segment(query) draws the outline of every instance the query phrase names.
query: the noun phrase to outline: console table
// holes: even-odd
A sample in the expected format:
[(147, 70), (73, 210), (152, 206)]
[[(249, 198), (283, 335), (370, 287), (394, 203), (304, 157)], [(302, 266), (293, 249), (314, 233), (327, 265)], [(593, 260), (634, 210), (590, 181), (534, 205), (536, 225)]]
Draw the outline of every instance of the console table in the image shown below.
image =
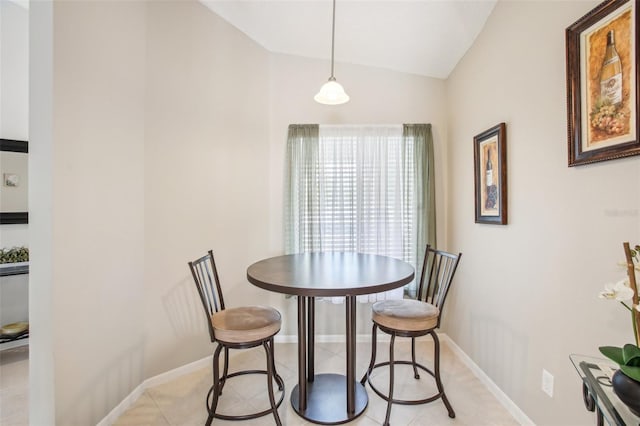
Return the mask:
[(605, 420), (609, 425), (630, 426), (636, 426), (640, 425), (640, 418), (631, 413), (624, 403), (622, 403), (613, 391), (610, 379), (612, 374), (618, 369), (618, 365), (607, 359), (575, 354), (571, 354), (570, 359), (583, 382), (582, 389), (584, 403), (588, 411), (596, 411), (596, 420), (598, 426), (604, 425)]

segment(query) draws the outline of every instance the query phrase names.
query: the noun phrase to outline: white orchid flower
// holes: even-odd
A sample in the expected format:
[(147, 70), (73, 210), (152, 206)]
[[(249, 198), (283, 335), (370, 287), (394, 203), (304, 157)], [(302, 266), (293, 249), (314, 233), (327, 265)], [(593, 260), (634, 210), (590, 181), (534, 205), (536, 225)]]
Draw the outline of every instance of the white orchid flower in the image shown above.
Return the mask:
[(605, 290), (599, 293), (599, 298), (608, 299), (614, 299), (618, 301), (624, 301), (632, 299), (634, 294), (633, 290), (629, 287), (628, 280), (624, 279), (614, 284), (610, 283), (605, 284)]
[(615, 293), (613, 289), (614, 285), (614, 284), (610, 283), (606, 283), (605, 286), (605, 290), (600, 292), (598, 295), (599, 298), (604, 299), (614, 299), (615, 297)]

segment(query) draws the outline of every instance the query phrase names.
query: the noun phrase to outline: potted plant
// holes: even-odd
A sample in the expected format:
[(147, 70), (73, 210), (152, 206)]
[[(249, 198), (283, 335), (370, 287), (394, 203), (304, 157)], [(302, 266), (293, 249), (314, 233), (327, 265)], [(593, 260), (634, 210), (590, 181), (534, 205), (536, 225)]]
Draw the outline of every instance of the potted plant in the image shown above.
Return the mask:
[[(599, 294), (601, 298), (617, 300), (631, 313), (632, 325), (636, 344), (627, 344), (622, 347), (605, 346), (599, 347), (601, 353), (619, 365), (620, 369), (616, 371), (612, 377), (613, 390), (619, 398), (635, 415), (640, 417), (640, 308), (638, 298), (636, 271), (640, 271), (639, 259), (640, 255), (640, 245), (637, 245), (632, 249), (627, 241), (623, 245), (625, 253), (627, 278), (613, 285), (607, 284), (604, 291)], [(630, 299), (631, 305), (627, 304)]]
[(0, 264), (27, 262), (29, 259), (29, 251), (27, 247), (13, 247), (11, 248), (0, 248)]

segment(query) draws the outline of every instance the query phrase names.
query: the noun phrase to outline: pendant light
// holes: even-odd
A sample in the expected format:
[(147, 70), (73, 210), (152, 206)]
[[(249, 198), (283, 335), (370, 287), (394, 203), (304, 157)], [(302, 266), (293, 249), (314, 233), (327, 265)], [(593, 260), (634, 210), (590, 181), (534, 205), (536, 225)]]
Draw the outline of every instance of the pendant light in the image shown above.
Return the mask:
[(315, 95), (314, 100), (319, 103), (329, 105), (336, 105), (343, 104), (349, 101), (349, 97), (345, 92), (343, 87), (336, 80), (334, 76), (334, 51), (335, 29), (335, 8), (336, 0), (333, 0), (332, 40), (331, 51), (331, 75), (327, 83), (322, 86), (319, 92)]

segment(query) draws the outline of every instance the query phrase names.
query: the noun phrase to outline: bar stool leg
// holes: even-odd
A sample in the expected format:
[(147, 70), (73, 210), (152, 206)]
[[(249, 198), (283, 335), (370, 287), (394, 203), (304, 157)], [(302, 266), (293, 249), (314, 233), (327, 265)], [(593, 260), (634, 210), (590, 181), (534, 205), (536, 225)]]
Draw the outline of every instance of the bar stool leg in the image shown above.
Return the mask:
[(208, 417), (206, 422), (206, 426), (210, 426), (213, 420), (217, 406), (218, 401), (220, 392), (219, 385), (219, 356), (221, 351), (223, 347), (219, 342), (214, 354), (213, 359), (213, 385), (212, 400), (211, 407), (209, 407), (209, 412)]
[(278, 390), (281, 391), (284, 389), (284, 384), (283, 380), (277, 371), (275, 361), (275, 347), (273, 337), (270, 341), (271, 358), (273, 367), (274, 377), (275, 382), (278, 384)]
[(388, 426), (390, 425), (389, 421), (391, 412), (393, 398), (394, 382), (394, 351), (395, 333), (391, 334), (389, 357), (390, 379), (389, 385), (389, 389), (388, 402), (385, 419), (384, 426)]
[[(281, 426), (282, 425), (277, 408), (274, 395), (273, 387), (273, 383), (274, 378), (273, 371), (274, 363), (273, 356), (273, 339), (271, 339), (268, 344), (266, 340), (263, 343), (267, 360), (267, 382), (268, 392), (270, 403), (275, 421), (277, 426)], [(271, 345), (271, 348), (268, 346)]]
[(364, 385), (368, 379), (374, 367), (375, 362), (376, 358), (377, 346), (377, 325), (374, 323), (372, 327), (372, 343), (371, 356), (370, 363), (365, 373), (360, 381), (361, 384)]
[(224, 361), (223, 372), (222, 376), (220, 380), (220, 386), (219, 395), (222, 395), (222, 391), (225, 384), (226, 384), (226, 380), (228, 375), (229, 359), (229, 348), (225, 346), (224, 351)]
[(435, 332), (431, 331), (430, 333), (434, 341), (434, 370), (437, 388), (447, 409), (450, 418), (455, 418), (455, 413), (445, 394), (443, 386), (441, 381), (440, 374), (440, 368), (439, 364), (440, 350), (439, 340)]
[(420, 379), (420, 376), (418, 372), (416, 360), (415, 341), (415, 337), (411, 337), (412, 349), (412, 361), (414, 373), (414, 378), (416, 379)]

